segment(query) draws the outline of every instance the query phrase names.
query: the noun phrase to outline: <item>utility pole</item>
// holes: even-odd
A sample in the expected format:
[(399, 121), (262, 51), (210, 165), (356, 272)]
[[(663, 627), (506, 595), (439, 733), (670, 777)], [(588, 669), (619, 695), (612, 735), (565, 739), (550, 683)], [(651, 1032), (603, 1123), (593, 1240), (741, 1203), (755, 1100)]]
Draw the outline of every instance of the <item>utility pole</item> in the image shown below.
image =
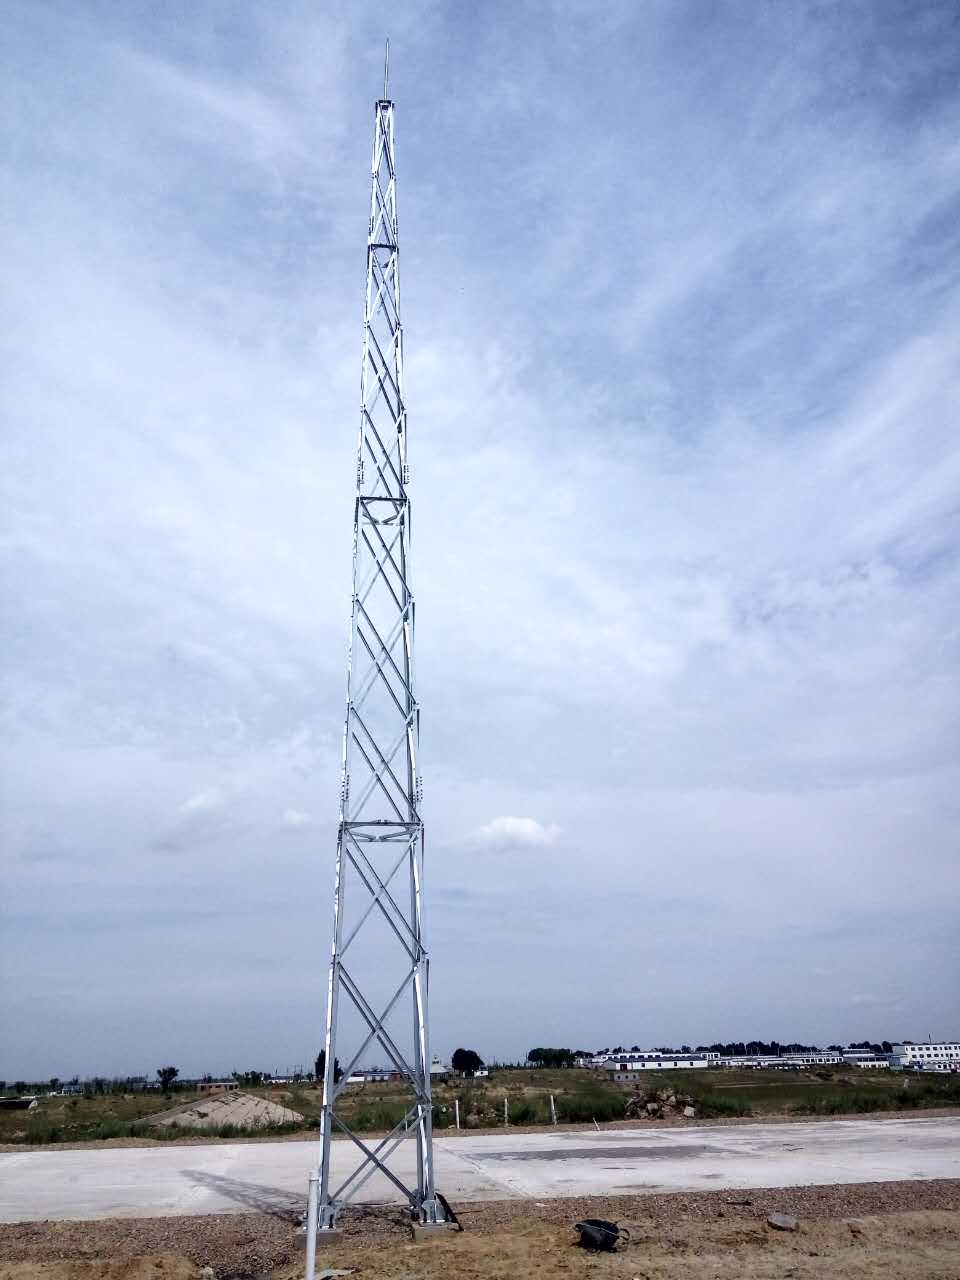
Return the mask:
[[(353, 545), (353, 581), (331, 953), (328, 981), (320, 1161), (311, 1181), (307, 1223), (307, 1278), (312, 1280), (317, 1237), (335, 1231), (338, 1214), (374, 1173), (384, 1177), (408, 1204), (412, 1220), (424, 1227), (447, 1226), (448, 1217), (434, 1187), (428, 1007), (428, 960), (423, 935), (423, 859), (422, 784), (418, 768), (419, 707), (414, 692), (414, 600), (410, 580), (411, 514), (406, 406), (404, 402), (393, 101), (388, 98), (386, 65), (383, 96), (375, 104)], [(351, 1130), (340, 1111), (343, 1091), (350, 1076), (375, 1045), (409, 1089), (407, 1111), (388, 1135), (372, 1145)], [(411, 1133), (416, 1144), (415, 1177), (400, 1175), (390, 1157)], [(352, 1155), (333, 1176), (330, 1145), (335, 1133), (349, 1140), (336, 1146)], [(361, 1041), (352, 1053), (342, 1053), (345, 1011)], [(335, 1065), (341, 1052), (345, 1065), (340, 1081), (335, 1080)]]

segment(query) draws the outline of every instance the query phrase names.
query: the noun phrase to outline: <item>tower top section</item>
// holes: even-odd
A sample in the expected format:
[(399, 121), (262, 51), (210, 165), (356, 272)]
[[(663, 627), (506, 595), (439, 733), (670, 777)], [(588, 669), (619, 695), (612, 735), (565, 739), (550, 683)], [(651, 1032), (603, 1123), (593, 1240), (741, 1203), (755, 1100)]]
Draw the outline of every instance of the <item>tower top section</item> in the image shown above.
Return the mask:
[(407, 501), (409, 474), (407, 454), (407, 419), (403, 396), (403, 342), (400, 318), (400, 295), (397, 196), (393, 102), (385, 98), (376, 102), (371, 174), (371, 198), (368, 231), (367, 278), (364, 324), (360, 435), (358, 444), (357, 495), (366, 516), (377, 523), (394, 523)]

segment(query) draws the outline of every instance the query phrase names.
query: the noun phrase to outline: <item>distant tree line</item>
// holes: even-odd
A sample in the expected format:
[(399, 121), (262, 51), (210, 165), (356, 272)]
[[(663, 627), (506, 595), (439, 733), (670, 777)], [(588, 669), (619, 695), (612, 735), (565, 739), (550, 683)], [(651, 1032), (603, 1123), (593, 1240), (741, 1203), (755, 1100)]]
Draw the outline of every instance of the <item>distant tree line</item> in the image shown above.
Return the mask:
[(577, 1056), (576, 1052), (567, 1048), (538, 1047), (528, 1050), (527, 1061), (535, 1066), (553, 1068), (566, 1068), (572, 1066)]
[[(845, 1048), (849, 1050), (857, 1050), (870, 1051), (879, 1056), (892, 1053), (892, 1043), (886, 1040), (879, 1042), (871, 1042), (867, 1041), (851, 1043)], [(830, 1045), (827, 1049), (839, 1052), (843, 1052), (845, 1047), (837, 1045)]]
[(782, 1043), (775, 1040), (768, 1042), (754, 1040), (749, 1042), (714, 1043), (708, 1046), (697, 1046), (699, 1052), (705, 1050), (719, 1053), (723, 1056), (767, 1055), (774, 1056), (790, 1053), (814, 1053), (821, 1052), (819, 1046), (800, 1042)]

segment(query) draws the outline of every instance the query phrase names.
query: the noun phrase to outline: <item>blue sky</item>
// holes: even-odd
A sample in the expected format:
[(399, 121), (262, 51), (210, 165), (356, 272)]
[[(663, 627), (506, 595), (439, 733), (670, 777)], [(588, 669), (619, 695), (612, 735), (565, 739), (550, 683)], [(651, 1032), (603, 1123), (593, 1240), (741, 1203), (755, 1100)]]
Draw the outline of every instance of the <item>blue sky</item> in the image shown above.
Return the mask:
[[(434, 1048), (515, 1057), (533, 1044), (955, 1036), (960, 1025), (958, 679), (960, 452), (960, 20), (953, 4), (648, 4), (396, 5), (390, 15), (392, 97), (396, 98), (407, 398), (410, 417)], [(372, 107), (382, 76), (383, 9), (280, 2), (272, 6), (14, 3), (4, 51), (3, 372), (2, 1045), (0, 1075), (282, 1066), (311, 1060), (319, 1044), (335, 838)]]

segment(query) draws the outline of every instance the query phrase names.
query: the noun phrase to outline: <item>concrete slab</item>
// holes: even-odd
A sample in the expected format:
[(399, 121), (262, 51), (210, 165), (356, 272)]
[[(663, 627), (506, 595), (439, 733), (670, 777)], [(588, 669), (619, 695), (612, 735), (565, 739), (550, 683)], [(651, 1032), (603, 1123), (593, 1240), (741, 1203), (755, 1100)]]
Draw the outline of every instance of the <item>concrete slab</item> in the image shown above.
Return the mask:
[[(514, 1134), (439, 1136), (435, 1143), (437, 1185), (452, 1202), (554, 1196), (623, 1194), (960, 1177), (960, 1117), (910, 1118), (672, 1129), (592, 1130)], [(305, 1210), (307, 1177), (319, 1151), (315, 1142), (252, 1143), (0, 1153), (0, 1221), (148, 1216), (257, 1211), (299, 1213)], [(365, 1183), (360, 1198), (365, 1203), (397, 1202), (395, 1188), (379, 1173)], [(408, 1183), (415, 1178), (415, 1148), (412, 1140), (397, 1148), (395, 1170)], [(334, 1143), (334, 1171), (345, 1179), (359, 1158), (349, 1143)]]

